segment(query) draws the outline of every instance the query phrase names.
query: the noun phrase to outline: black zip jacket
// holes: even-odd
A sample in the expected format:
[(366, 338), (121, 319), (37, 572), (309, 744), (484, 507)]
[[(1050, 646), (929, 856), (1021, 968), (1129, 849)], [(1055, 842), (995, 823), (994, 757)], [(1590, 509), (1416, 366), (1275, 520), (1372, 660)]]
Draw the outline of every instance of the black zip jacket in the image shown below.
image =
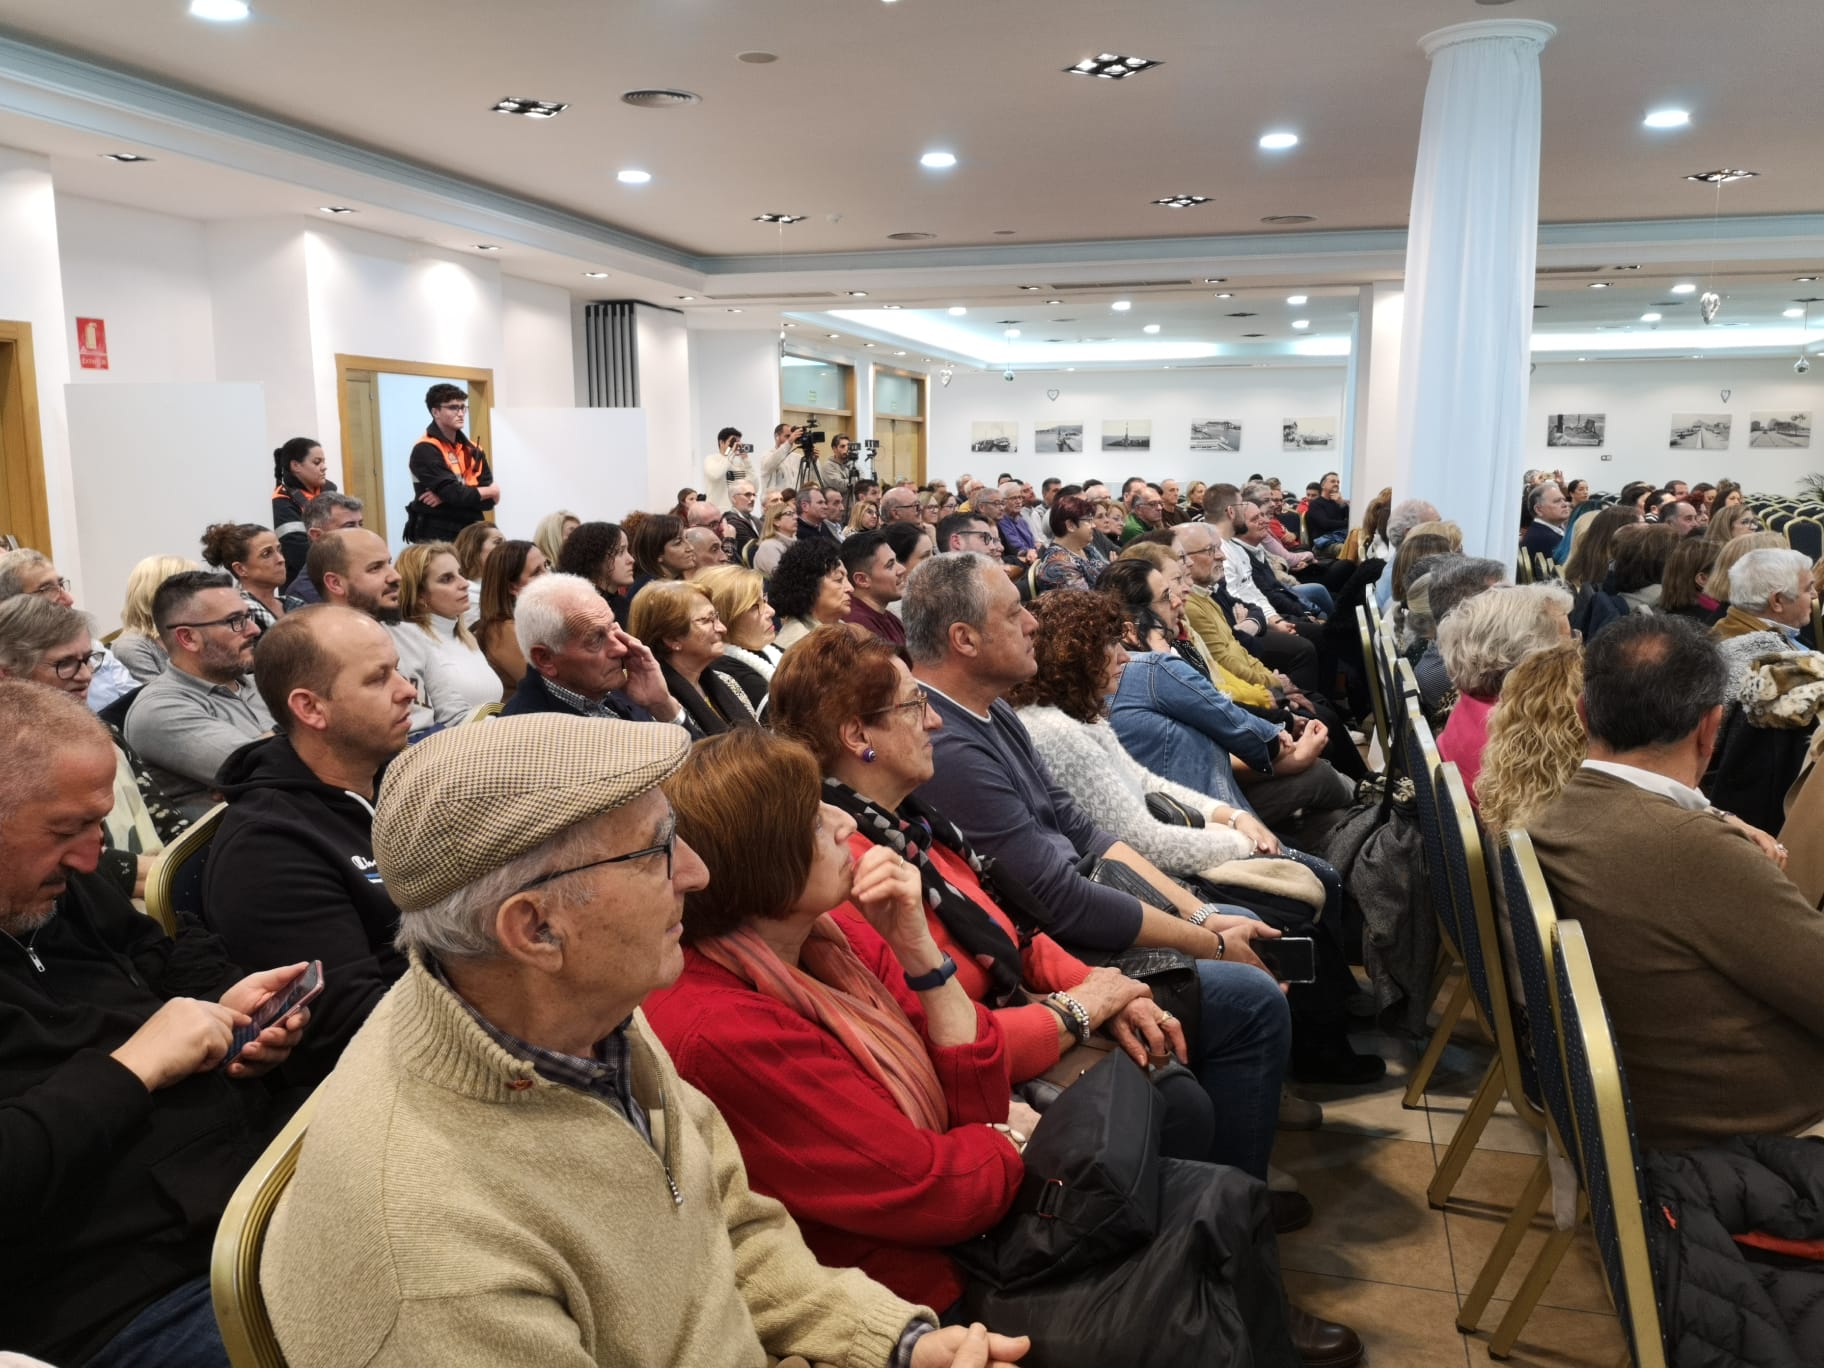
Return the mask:
[(285, 1086), (313, 1085), (325, 1077), (375, 1005), (408, 965), (392, 945), (399, 919), (372, 858), (372, 808), (363, 798), (321, 782), (282, 735), (242, 745), (224, 763), (217, 780), (230, 807), (211, 846), (204, 878), (203, 918), (238, 962), (269, 967), (320, 959), (324, 966), (324, 991), (312, 1006), (310, 1027), (290, 1059), (276, 1073)]
[(233, 1189), (263, 1147), (274, 1116), (260, 1083), (235, 1083), (217, 1069), (152, 1093), (111, 1055), (171, 997), (188, 996), (213, 1001), (242, 977), (211, 937), (198, 934), (168, 940), (158, 925), (95, 875), (75, 874), (44, 927), (0, 942), (0, 1345), (59, 1363), (84, 1363), (148, 1304), (208, 1270), (216, 1224)]
[[(439, 447), (430, 438), (442, 439), (434, 420), (426, 427), (425, 438), (415, 445), (409, 457), (409, 470), (413, 480), (413, 496), (408, 508), (406, 539), (414, 541), (452, 540), (464, 527), (483, 520), (485, 512), (495, 507), (493, 501), (481, 498), (479, 487), (493, 484), (493, 473), (487, 455), (459, 430), (451, 444), (471, 450), (479, 466), (475, 485), (470, 484), (450, 470)], [(441, 501), (435, 509), (418, 501), (419, 494), (432, 491)]]

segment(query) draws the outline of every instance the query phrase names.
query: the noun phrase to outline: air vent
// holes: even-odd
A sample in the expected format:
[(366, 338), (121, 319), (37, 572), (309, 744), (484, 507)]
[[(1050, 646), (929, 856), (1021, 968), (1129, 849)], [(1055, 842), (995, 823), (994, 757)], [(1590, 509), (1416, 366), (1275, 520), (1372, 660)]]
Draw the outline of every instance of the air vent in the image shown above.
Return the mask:
[(910, 231), (892, 233), (887, 236), (889, 240), (898, 241), (919, 241), (935, 239), (936, 235), (930, 232)]
[(638, 89), (625, 92), (620, 97), (623, 102), (638, 108), (665, 109), (697, 104), (701, 102), (701, 97), (694, 93), (677, 89)]
[(1600, 274), (1605, 270), (1602, 266), (1592, 265), (1556, 267), (1544, 267), (1536, 269), (1536, 275), (1541, 277), (1558, 276), (1576, 276)]

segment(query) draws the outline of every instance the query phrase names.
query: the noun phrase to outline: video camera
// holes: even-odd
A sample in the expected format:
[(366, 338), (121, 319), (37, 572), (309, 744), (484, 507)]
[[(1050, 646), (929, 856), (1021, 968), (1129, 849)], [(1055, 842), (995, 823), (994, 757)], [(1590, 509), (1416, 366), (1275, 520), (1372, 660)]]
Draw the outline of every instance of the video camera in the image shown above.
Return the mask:
[(794, 440), (809, 455), (816, 446), (824, 443), (827, 439), (827, 434), (822, 430), (805, 430)]

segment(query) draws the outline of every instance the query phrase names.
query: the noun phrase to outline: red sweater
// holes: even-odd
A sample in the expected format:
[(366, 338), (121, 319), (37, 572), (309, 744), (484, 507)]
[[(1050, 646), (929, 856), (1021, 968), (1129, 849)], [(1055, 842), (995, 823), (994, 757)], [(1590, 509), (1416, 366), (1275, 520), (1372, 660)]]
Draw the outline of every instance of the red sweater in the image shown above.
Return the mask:
[[(902, 1297), (942, 1311), (961, 1298), (962, 1281), (945, 1248), (991, 1228), (1011, 1206), (1024, 1171), (1012, 1144), (986, 1124), (1007, 1120), (1010, 1088), (1004, 1040), (992, 1014), (978, 1006), (978, 1038), (966, 1046), (930, 1050), (949, 1110), (951, 1129), (941, 1134), (917, 1128), (831, 1034), (690, 949), (679, 981), (647, 999), (642, 1008), (682, 1076), (714, 1102), (737, 1140), (752, 1188), (780, 1200), (799, 1224), (807, 1244), (825, 1265), (858, 1267)], [(860, 960), (880, 979), (928, 1043), (925, 1013), (885, 942), (846, 903), (837, 913)]]
[[(1010, 1078), (1017, 1085), (1038, 1076), (1060, 1060), (1059, 1019), (1052, 1009), (1036, 1004), (1000, 1008), (992, 1012), (1007, 1042)], [(1046, 993), (1075, 987), (1088, 976), (1089, 967), (1045, 934), (1035, 935), (1022, 954), (1023, 983)], [(987, 893), (965, 861), (940, 844), (931, 845), (929, 852), (942, 877), (980, 906), (1015, 944), (1019, 940), (1014, 925)], [(989, 988), (989, 975), (953, 940), (935, 911), (927, 913), (927, 923), (935, 941), (958, 965), (957, 981), (973, 1001), (981, 1004)], [(850, 838), (850, 849), (858, 860), (873, 844), (859, 832)], [(843, 919), (845, 932), (850, 930), (846, 915)]]

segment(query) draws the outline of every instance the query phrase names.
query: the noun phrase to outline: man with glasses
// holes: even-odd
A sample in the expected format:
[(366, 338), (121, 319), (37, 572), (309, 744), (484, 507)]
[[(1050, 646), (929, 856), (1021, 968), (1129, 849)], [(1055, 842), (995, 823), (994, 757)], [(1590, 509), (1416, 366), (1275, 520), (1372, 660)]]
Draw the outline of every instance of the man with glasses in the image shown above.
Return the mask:
[[(936, 552), (968, 552), (987, 556), (1001, 561), (1009, 579), (1018, 579), (1024, 572), (1025, 567), (1018, 563), (1007, 564), (1004, 546), (995, 522), (984, 511), (959, 512), (949, 514), (940, 520), (936, 529)], [(976, 496), (975, 504), (978, 510), (982, 499), (988, 495), (985, 491)], [(992, 497), (998, 499), (998, 490)]]
[(169, 577), (155, 593), (152, 606), (153, 622), (170, 661), (169, 668), (142, 689), (128, 711), (124, 732), (168, 797), (186, 817), (201, 817), (216, 801), (217, 772), (231, 753), (247, 742), (271, 733), (274, 722), (250, 679), (258, 630), (231, 576), (218, 571), (189, 571)]
[(1123, 496), (1127, 508), (1122, 537), (1123, 546), (1150, 532), (1164, 526), (1164, 498), (1158, 486), (1142, 482), (1133, 485)]
[[(932, 1314), (895, 1298), (860, 1272), (820, 1267), (780, 1204), (750, 1191), (738, 1147), (713, 1105), (682, 1082), (639, 1011), (641, 1001), (680, 975), (683, 899), (708, 885), (704, 862), (681, 840), (660, 784), (684, 762), (690, 738), (676, 728), (536, 715), (453, 729), (411, 748), (387, 770), (373, 831), (378, 868), (402, 914), (398, 943), (412, 962), (328, 1081), (265, 1244), (261, 1281), (278, 1340), (290, 1361), (600, 1363), (733, 1367), (790, 1357), (870, 1368), (987, 1364), (991, 1347), (978, 1329), (931, 1330)], [(1000, 1342), (993, 1361), (1017, 1361), (1022, 1344)]]
[[(65, 608), (74, 607), (70, 581), (59, 574), (55, 566), (40, 552), (27, 547), (0, 554), (0, 602), (19, 594), (36, 595)], [(87, 701), (91, 710), (99, 713), (139, 688), (139, 683), (105, 645), (98, 648), (102, 658), (94, 668)]]
[(452, 541), (464, 527), (483, 520), (484, 514), (496, 506), (502, 493), (494, 478), (486, 453), (472, 443), (462, 431), (468, 410), (468, 397), (460, 387), (444, 382), (429, 387), (425, 401), (432, 420), (409, 456), (415, 496), (408, 506), (405, 534), (407, 541)]

